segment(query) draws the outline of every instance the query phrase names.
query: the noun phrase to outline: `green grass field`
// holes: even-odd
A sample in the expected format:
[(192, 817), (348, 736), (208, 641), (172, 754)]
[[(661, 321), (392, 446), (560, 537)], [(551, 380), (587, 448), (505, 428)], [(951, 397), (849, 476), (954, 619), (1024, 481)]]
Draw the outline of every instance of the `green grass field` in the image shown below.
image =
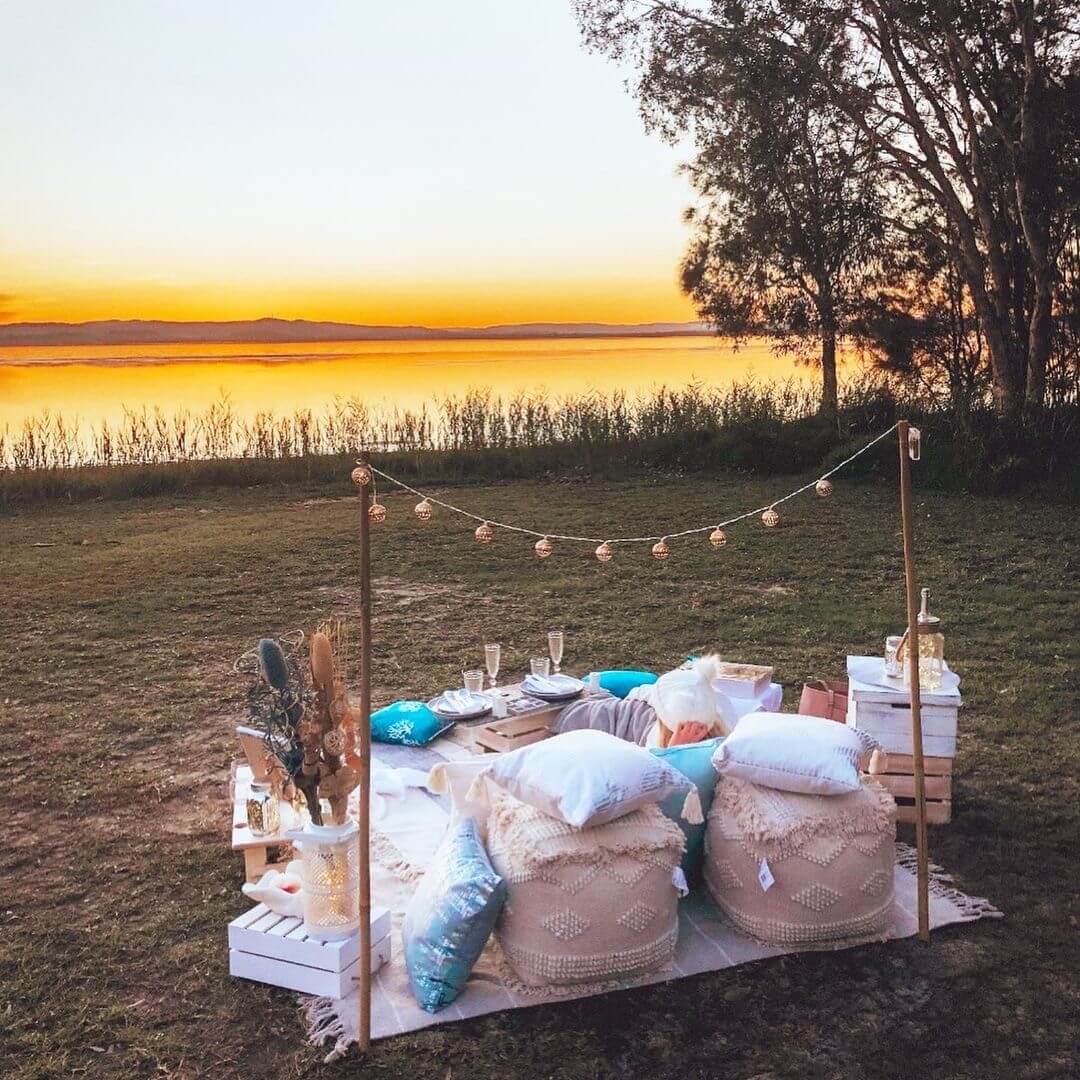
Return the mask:
[[(956, 874), (961, 888), (995, 901), (1007, 918), (938, 932), (929, 948), (912, 941), (791, 957), (648, 989), (505, 1014), (392, 1040), (329, 1067), (303, 1041), (294, 994), (229, 979), (224, 926), (243, 909), (241, 860), (228, 849), (228, 775), (242, 693), (230, 665), (256, 639), (354, 610), (357, 594), (356, 505), (345, 478), (336, 488), (281, 487), (26, 509), (0, 517), (0, 694), (7, 806), (0, 908), (0, 1054), (8, 1080), (68, 1076), (257, 1078), (314, 1076), (555, 1077), (1005, 1077), (1022, 1080), (1080, 1074), (1077, 856), (1080, 851), (1080, 682), (1076, 639), (1080, 618), (1080, 530), (1073, 505), (916, 492), (916, 541), (921, 575), (946, 623), (946, 654), (964, 679), (954, 824), (931, 830), (931, 856)], [(601, 567), (586, 548), (560, 547), (548, 562), (534, 560), (530, 541), (501, 533), (488, 549), (474, 543), (469, 524), (440, 515), (427, 528), (414, 522), (410, 499), (389, 495), (390, 519), (375, 533), (375, 702), (428, 694), (479, 662), (483, 640), (503, 641), (506, 674), (521, 673), (552, 625), (567, 630), (566, 666), (673, 666), (693, 650), (775, 665), (790, 710), (806, 677), (842, 674), (845, 653), (876, 651), (903, 622), (903, 588), (895, 487), (851, 485), (839, 477), (834, 498), (790, 503), (780, 530), (745, 522), (718, 553), (702, 540), (677, 543), (666, 565), (638, 549)], [(619, 534), (705, 523), (791, 490), (796, 480), (654, 479), (645, 484), (507, 484), (454, 493), (478, 512), (561, 531)]]

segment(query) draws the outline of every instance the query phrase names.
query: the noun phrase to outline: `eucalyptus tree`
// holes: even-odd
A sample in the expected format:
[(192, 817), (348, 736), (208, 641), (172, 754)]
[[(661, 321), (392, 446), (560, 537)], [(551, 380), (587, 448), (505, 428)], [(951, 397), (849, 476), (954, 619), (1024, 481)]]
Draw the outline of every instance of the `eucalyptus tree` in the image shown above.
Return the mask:
[(1080, 34), (1080, 0), (575, 0), (588, 44), (637, 63), (639, 91), (673, 70), (672, 50), (680, 41), (693, 40), (698, 55), (712, 57), (715, 81), (724, 81), (731, 57), (740, 49), (753, 56), (784, 60), (811, 82), (870, 141), (888, 175), (937, 207), (946, 223), (989, 356), (995, 405), (1002, 414), (1016, 419), (1024, 408), (1036, 415), (1044, 402), (1047, 365), (1051, 352), (1057, 260), (1067, 218), (1078, 202), (1074, 173), (1066, 166), (1075, 156), (1076, 115), (1080, 108), (1077, 45)]
[[(671, 141), (689, 140), (697, 151), (685, 170), (698, 198), (686, 216), (694, 231), (682, 267), (682, 283), (701, 316), (720, 333), (739, 339), (752, 332), (768, 334), (778, 346), (820, 366), (822, 378), (821, 412), (834, 414), (837, 404), (837, 343), (851, 328), (865, 297), (880, 276), (887, 250), (883, 208), (887, 195), (874, 144), (799, 67), (762, 35), (717, 35), (697, 21), (649, 11), (643, 22), (627, 21), (616, 35), (603, 32), (614, 6), (583, 1), (577, 7), (589, 42), (620, 58), (635, 61), (634, 91), (647, 125)], [(822, 38), (823, 64), (842, 64), (843, 43)]]

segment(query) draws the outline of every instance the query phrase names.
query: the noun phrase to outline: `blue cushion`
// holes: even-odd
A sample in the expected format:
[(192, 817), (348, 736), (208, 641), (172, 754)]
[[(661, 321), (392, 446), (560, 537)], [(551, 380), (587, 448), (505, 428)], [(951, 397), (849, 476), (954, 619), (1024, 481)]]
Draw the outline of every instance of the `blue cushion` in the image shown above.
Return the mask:
[(438, 852), (408, 905), (402, 929), (404, 956), (413, 994), (420, 1006), (433, 1014), (454, 1001), (463, 990), (472, 969), (487, 942), (506, 898), (506, 882), (493, 870), (472, 818), (463, 818), (451, 824)]
[[(701, 742), (665, 748), (651, 748), (651, 752), (692, 780), (697, 788), (702, 808), (703, 817), (707, 817), (711, 805), (718, 776), (712, 764), (712, 757), (722, 738), (714, 738)], [(689, 883), (695, 885), (702, 877), (706, 823), (694, 825), (685, 821), (681, 816), (684, 794), (676, 793), (660, 803), (661, 810), (683, 830), (687, 843), (680, 865)]]
[(627, 670), (608, 670), (597, 673), (600, 687), (620, 698), (625, 698), (634, 687), (655, 683), (658, 677), (655, 673), (643, 671)]
[(440, 717), (423, 702), (406, 700), (397, 702), (371, 713), (371, 737), (375, 741), (411, 746), (423, 746), (453, 725), (454, 721)]

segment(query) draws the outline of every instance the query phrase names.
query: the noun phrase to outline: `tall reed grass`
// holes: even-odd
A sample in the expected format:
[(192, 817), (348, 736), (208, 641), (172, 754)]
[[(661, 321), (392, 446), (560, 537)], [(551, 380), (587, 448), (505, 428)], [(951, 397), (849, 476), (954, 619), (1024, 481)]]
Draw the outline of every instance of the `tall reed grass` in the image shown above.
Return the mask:
[(801, 382), (744, 382), (720, 389), (698, 384), (632, 397), (620, 391), (553, 398), (538, 394), (499, 395), (486, 388), (444, 398), (418, 410), (373, 411), (359, 398), (333, 399), (322, 411), (299, 410), (286, 417), (263, 411), (245, 419), (225, 397), (203, 413), (127, 410), (120, 423), (84, 426), (76, 419), (47, 411), (0, 433), (0, 500), (8, 502), (60, 496), (69, 498), (148, 493), (215, 484), (248, 484), (277, 479), (336, 480), (360, 450), (372, 449), (401, 474), (429, 480), (508, 478), (572, 471), (618, 476), (633, 470), (691, 471), (709, 468), (761, 472), (789, 472), (812, 468), (848, 451), (861, 438), (879, 432), (902, 414), (916, 420), (951, 449), (936, 461), (942, 482), (972, 480), (1004, 487), (1044, 471), (1047, 479), (1074, 460), (1078, 418), (1075, 406), (1056, 411), (1036, 448), (1005, 443), (993, 416), (982, 406), (959, 409), (932, 397), (919, 397), (880, 376), (868, 375), (842, 386), (839, 416), (834, 422), (818, 417), (816, 395)]

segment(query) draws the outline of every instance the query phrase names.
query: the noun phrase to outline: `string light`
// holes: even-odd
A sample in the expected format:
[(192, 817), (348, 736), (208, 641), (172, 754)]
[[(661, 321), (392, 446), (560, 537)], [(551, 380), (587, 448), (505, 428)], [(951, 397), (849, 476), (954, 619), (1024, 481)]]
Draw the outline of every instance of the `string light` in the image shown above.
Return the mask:
[(898, 425), (894, 423), (820, 477), (762, 506), (745, 511), (713, 525), (698, 526), (659, 535), (603, 538), (542, 531), (505, 522), (490, 520), (421, 491), (369, 464), (358, 466), (352, 473), (353, 481), (361, 485), (369, 478), (364, 469), (369, 470), (374, 500), (369, 509), (369, 516), (372, 522), (381, 522), (386, 519), (387, 509), (378, 502), (373, 479), (378, 476), (421, 499), (415, 510), (420, 520), (429, 520), (435, 505), (479, 523), (475, 538), (482, 543), (490, 543), (487, 530), (500, 529), (538, 538), (534, 546), (535, 555), (542, 560), (551, 556), (556, 540), (594, 545), (596, 558), (603, 563), (611, 560), (616, 544), (650, 544), (657, 559), (670, 556), (669, 540), (700, 534), (708, 534), (709, 541), (715, 549), (724, 546), (728, 540), (725, 528), (758, 515), (766, 528), (777, 528), (781, 519), (776, 507), (812, 489), (821, 498), (829, 497), (833, 489), (829, 478), (894, 432)]
[(492, 542), (494, 536), (494, 532), (490, 525), (485, 522), (475, 529), (475, 537), (478, 542), (482, 544), (488, 544)]
[(670, 549), (664, 538), (652, 546), (652, 556), (658, 560), (666, 560), (670, 555)]

